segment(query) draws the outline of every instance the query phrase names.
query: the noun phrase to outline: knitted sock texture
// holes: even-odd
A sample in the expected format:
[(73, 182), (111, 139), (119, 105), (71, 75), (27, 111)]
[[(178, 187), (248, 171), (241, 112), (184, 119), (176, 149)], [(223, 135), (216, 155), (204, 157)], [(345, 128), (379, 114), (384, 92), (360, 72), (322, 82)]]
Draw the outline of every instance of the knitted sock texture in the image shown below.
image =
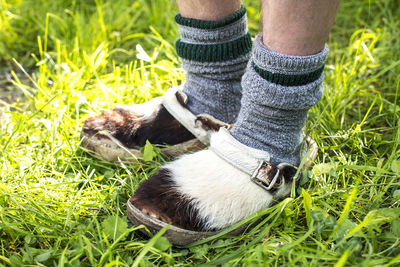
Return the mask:
[(190, 111), (197, 115), (206, 113), (211, 115), (220, 120), (229, 123), (233, 123), (236, 119), (240, 109), (241, 93), (242, 89), (240, 80), (244, 73), (249, 59), (252, 43), (247, 27), (246, 8), (242, 8), (226, 18), (219, 21), (208, 21), (186, 18), (179, 15), (175, 17), (181, 36), (176, 43), (176, 49), (182, 63), (182, 67), (186, 72), (186, 81), (183, 87), (183, 91), (188, 95), (188, 107)]
[(240, 142), (251, 147), (269, 152), (271, 156), (271, 163), (276, 164), (283, 162), (298, 165), (301, 153), (300, 148), (304, 138), (303, 130), (307, 117), (308, 110), (319, 102), (323, 94), (323, 68), (329, 50), (327, 46), (318, 54), (307, 56), (288, 56), (269, 50), (262, 42), (262, 36), (258, 35), (255, 40), (251, 58), (242, 80), (243, 94), (241, 101), (241, 108), (237, 121), (230, 133)]

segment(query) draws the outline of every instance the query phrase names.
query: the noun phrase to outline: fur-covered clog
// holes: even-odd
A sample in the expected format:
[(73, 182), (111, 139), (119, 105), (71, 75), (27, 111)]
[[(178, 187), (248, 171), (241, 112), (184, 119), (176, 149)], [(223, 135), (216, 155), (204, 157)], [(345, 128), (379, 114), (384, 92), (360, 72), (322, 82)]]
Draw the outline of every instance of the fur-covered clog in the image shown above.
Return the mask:
[(131, 106), (125, 106), (105, 111), (101, 114), (85, 121), (81, 135), (82, 142), (81, 145), (101, 158), (108, 161), (114, 161), (121, 160), (125, 162), (137, 162), (137, 157), (141, 157), (140, 148), (144, 146), (147, 140), (153, 144), (169, 145), (160, 149), (164, 154), (175, 157), (189, 151), (194, 152), (205, 148), (209, 143), (209, 138), (211, 133), (217, 131), (221, 127), (229, 128), (229, 125), (206, 114), (195, 115), (186, 108), (187, 96), (182, 92), (180, 87), (172, 87), (161, 97), (155, 98), (148, 102)]
[[(276, 165), (270, 164), (270, 154), (266, 152), (245, 146), (232, 137), (227, 129), (222, 128), (217, 132), (212, 134), (209, 149), (190, 154), (184, 155), (162, 167), (157, 173), (141, 184), (135, 193), (128, 201), (128, 218), (135, 224), (144, 224), (151, 231), (156, 232), (166, 225), (171, 224), (165, 235), (175, 245), (186, 245), (210, 236), (231, 226), (241, 220), (260, 210), (271, 206), (286, 197), (291, 191), (293, 180), (298, 168), (290, 164), (282, 163)], [(307, 148), (311, 150), (311, 160), (315, 159), (317, 152), (316, 144), (309, 139)]]

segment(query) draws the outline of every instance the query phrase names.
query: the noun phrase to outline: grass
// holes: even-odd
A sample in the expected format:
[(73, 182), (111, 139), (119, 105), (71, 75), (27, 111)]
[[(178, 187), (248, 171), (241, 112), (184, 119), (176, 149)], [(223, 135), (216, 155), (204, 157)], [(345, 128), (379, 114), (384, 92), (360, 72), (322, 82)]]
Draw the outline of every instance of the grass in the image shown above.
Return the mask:
[[(149, 239), (127, 222), (125, 203), (137, 186), (167, 160), (158, 153), (151, 161), (133, 166), (111, 164), (91, 157), (79, 147), (79, 133), (84, 120), (102, 110), (120, 104), (140, 103), (162, 94), (169, 86), (182, 83), (184, 75), (174, 50), (174, 42), (179, 35), (172, 19), (177, 10), (176, 5), (168, 0), (147, 1), (143, 0), (88, 1), (0, 0), (0, 77), (12, 77), (0, 81), (2, 96), (24, 95), (6, 103), (1, 97), (0, 139), (0, 266), (44, 265), (59, 266), (140, 266), (163, 265), (288, 266), (400, 266), (400, 117), (398, 102), (400, 63), (400, 1), (370, 0), (343, 1), (329, 43), (331, 51), (325, 69), (325, 95), (321, 102), (311, 110), (307, 130), (318, 144), (320, 151), (314, 167), (302, 175), (299, 188), (294, 195), (276, 206), (255, 214), (251, 219), (266, 215), (263, 222), (242, 236), (221, 238), (210, 243), (202, 243), (184, 248), (173, 248), (160, 233)], [(252, 36), (257, 32), (260, 15), (257, 1), (247, 1)]]

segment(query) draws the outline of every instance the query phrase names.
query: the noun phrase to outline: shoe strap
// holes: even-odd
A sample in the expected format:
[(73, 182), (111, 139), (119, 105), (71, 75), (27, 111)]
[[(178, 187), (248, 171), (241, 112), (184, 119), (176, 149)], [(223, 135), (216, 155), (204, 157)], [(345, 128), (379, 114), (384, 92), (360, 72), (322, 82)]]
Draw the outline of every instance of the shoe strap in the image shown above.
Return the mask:
[(210, 149), (220, 157), (233, 166), (249, 175), (251, 180), (264, 189), (268, 191), (282, 186), (287, 178), (291, 179), (297, 171), (297, 167), (287, 163), (281, 163), (275, 166), (269, 163), (270, 161), (270, 155), (268, 152), (252, 148), (245, 145), (236, 140), (230, 133), (228, 129), (222, 128), (216, 133), (212, 134), (210, 141)]
[(207, 114), (203, 114), (195, 115), (186, 107), (187, 99), (187, 95), (182, 91), (182, 87), (172, 87), (165, 93), (162, 100), (162, 104), (173, 117), (177, 120), (200, 141), (208, 147), (211, 134), (216, 132), (222, 127), (229, 128), (230, 125), (219, 120)]

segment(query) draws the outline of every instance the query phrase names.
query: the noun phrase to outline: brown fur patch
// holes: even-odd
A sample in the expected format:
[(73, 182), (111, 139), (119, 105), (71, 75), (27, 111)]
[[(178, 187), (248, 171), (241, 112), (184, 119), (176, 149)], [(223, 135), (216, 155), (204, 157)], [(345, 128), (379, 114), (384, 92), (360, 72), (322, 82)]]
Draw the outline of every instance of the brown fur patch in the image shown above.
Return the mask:
[(182, 94), (178, 92), (176, 92), (175, 95), (179, 104), (185, 108), (187, 108), (187, 106), (185, 102), (184, 98)]
[(101, 135), (100, 131), (106, 131), (108, 132), (128, 148), (143, 147), (148, 139), (153, 144), (164, 144), (173, 145), (187, 141), (194, 138), (194, 137), (188, 130), (169, 114), (167, 110), (162, 105), (155, 115), (149, 118), (144, 118), (139, 115), (134, 113), (127, 109), (123, 108), (118, 108), (106, 111), (99, 115), (91, 118), (85, 121), (83, 128), (84, 133), (90, 136), (96, 135), (97, 138), (108, 138), (104, 135)]
[(130, 199), (131, 203), (137, 208), (143, 212), (162, 221), (184, 229), (196, 231), (202, 231), (204, 224), (198, 217), (198, 211), (194, 206), (192, 200), (186, 196), (181, 194), (176, 190), (176, 186), (171, 179), (171, 175), (172, 175), (168, 169), (160, 169), (157, 173), (141, 184), (135, 193)]
[(207, 131), (211, 130), (216, 131), (218, 131), (220, 128), (225, 126), (225, 124), (219, 123), (214, 120), (210, 119), (208, 116), (198, 115), (196, 118), (196, 123), (199, 122), (201, 123), (201, 127)]

